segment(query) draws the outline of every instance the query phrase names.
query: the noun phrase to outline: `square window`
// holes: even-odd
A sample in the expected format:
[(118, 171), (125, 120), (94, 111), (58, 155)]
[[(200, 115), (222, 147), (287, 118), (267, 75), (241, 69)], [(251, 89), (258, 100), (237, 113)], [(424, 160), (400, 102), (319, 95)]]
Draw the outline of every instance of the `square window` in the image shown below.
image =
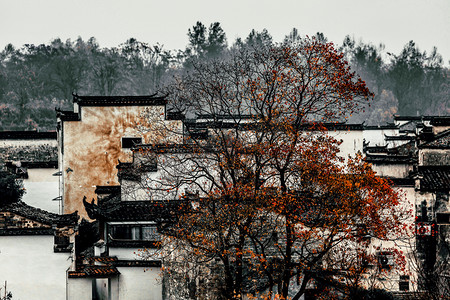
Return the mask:
[(407, 281), (400, 281), (399, 284), (399, 291), (409, 291), (409, 282)]
[(135, 145), (137, 144), (141, 144), (142, 142), (142, 138), (138, 137), (123, 137), (122, 140), (122, 148), (131, 148)]

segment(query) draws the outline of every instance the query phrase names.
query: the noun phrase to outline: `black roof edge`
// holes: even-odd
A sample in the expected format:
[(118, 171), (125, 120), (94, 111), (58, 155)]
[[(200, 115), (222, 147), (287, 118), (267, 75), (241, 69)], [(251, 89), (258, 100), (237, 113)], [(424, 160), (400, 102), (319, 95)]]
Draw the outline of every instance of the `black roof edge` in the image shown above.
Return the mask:
[(157, 93), (151, 95), (131, 96), (81, 96), (73, 93), (73, 102), (76, 103), (80, 106), (128, 106), (151, 105), (166, 105), (167, 103), (166, 96), (157, 96), (156, 97)]
[(44, 132), (32, 131), (0, 131), (0, 139), (16, 140), (29, 139), (34, 139), (38, 140), (43, 139), (47, 139), (56, 140), (57, 138), (57, 132), (55, 131)]

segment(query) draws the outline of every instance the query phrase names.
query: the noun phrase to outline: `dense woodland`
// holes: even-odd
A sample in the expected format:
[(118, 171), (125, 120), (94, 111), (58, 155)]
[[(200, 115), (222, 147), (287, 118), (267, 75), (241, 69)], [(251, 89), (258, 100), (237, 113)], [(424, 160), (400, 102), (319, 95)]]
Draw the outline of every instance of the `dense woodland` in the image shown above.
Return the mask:
[[(0, 130), (55, 130), (55, 108), (70, 109), (73, 92), (82, 95), (133, 95), (150, 94), (163, 91), (164, 85), (180, 73), (189, 72), (195, 60), (219, 59), (242, 48), (267, 46), (275, 43), (267, 30), (258, 31), (252, 30), (245, 39), (239, 38), (232, 42), (228, 41), (225, 33), (219, 23), (213, 23), (208, 27), (198, 21), (193, 27), (188, 30), (189, 43), (184, 50), (167, 50), (159, 44), (154, 45), (131, 38), (119, 46), (111, 48), (101, 48), (94, 37), (86, 41), (80, 38), (74, 41), (55, 39), (50, 43), (38, 45), (26, 44), (19, 48), (9, 44), (0, 54)], [(444, 66), (443, 60), (435, 47), (430, 53), (423, 51), (411, 40), (400, 53), (390, 53), (383, 46), (357, 41), (347, 35), (342, 43), (336, 45), (343, 53), (355, 72), (361, 76), (375, 95), (373, 103), (365, 111), (351, 118), (351, 122), (364, 122), (369, 125), (391, 123), (393, 114), (408, 115), (450, 115), (450, 69)], [(302, 35), (294, 28), (280, 43), (295, 43)], [(315, 39), (327, 41), (323, 33), (316, 33)]]

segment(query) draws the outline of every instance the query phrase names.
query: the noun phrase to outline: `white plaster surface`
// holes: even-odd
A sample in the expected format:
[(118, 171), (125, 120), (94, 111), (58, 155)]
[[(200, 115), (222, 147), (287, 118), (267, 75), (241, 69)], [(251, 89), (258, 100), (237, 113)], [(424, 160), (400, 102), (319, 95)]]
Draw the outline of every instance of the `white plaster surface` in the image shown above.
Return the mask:
[(7, 288), (12, 294), (14, 300), (53, 300), (66, 299), (66, 271), (71, 264), (70, 253), (53, 253), (53, 235), (46, 235), (44, 236), (0, 236), (0, 283), (7, 281)]
[(119, 299), (142, 300), (158, 300), (162, 299), (162, 287), (160, 273), (160, 269), (158, 268), (125, 267), (119, 267), (118, 269), (121, 274), (119, 278)]
[(35, 207), (51, 212), (56, 213), (60, 213), (60, 201), (53, 201), (51, 200), (59, 196), (59, 185), (58, 180), (60, 179), (56, 176), (52, 176), (53, 173), (57, 172), (57, 169), (49, 168), (51, 169), (28, 169), (29, 178), (24, 180), (23, 182), (26, 192), (23, 197), (22, 200), (29, 205)]
[[(67, 282), (67, 300), (91, 300), (92, 298), (92, 279), (90, 278), (70, 278)], [(50, 299), (54, 299), (52, 298), (47, 298)]]
[(112, 256), (118, 256), (116, 257), (120, 260), (140, 260), (140, 258), (138, 255), (140, 252), (141, 251), (137, 248), (110, 248), (109, 251), (109, 255)]

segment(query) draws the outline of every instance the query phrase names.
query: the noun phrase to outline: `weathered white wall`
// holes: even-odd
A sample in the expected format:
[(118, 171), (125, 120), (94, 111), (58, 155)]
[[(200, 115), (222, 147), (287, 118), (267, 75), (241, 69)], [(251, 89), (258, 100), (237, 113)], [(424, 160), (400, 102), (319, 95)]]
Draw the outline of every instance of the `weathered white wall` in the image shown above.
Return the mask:
[(377, 173), (378, 176), (389, 177), (400, 178), (404, 178), (408, 176), (409, 172), (413, 169), (412, 165), (404, 164), (375, 164), (377, 165), (372, 165), (373, 170)]
[[(7, 288), (12, 294), (14, 300), (50, 300), (66, 299), (66, 271), (72, 263), (68, 253), (53, 253), (53, 235), (46, 235), (44, 236), (0, 236), (0, 283), (7, 281)], [(72, 298), (79, 300), (84, 298)]]
[(353, 155), (358, 152), (358, 151), (362, 153), (363, 149), (363, 130), (337, 130), (335, 131), (331, 130), (327, 132), (331, 136), (339, 140), (342, 140), (342, 144), (340, 146), (340, 151), (339, 155), (344, 158), (348, 158), (349, 155)]
[[(82, 200), (85, 195), (89, 201), (96, 198), (95, 189), (97, 185), (119, 185), (117, 174), (118, 159), (122, 162), (130, 162), (132, 158), (131, 151), (122, 148), (121, 137), (142, 137), (142, 143), (155, 143), (175, 140), (167, 129), (182, 132), (182, 121), (165, 120), (165, 106), (106, 106), (104, 107), (81, 107), (81, 121), (63, 122), (63, 139), (64, 153), (62, 159), (62, 171), (64, 186), (64, 213), (71, 213), (77, 210), (82, 217), (87, 217)], [(147, 124), (143, 124), (143, 118), (148, 118)]]
[(41, 169), (28, 169), (29, 178), (24, 180), (23, 181), (24, 187), (26, 191), (22, 199), (26, 203), (31, 206), (55, 213), (61, 213), (60, 209), (61, 201), (53, 201), (51, 200), (59, 196), (59, 176), (52, 176), (53, 173), (57, 172), (57, 169), (49, 168)]
[(160, 273), (160, 268), (123, 267), (119, 267), (118, 269), (121, 274), (119, 278), (119, 299), (140, 300), (162, 300), (162, 287)]
[(421, 149), (419, 152), (419, 165), (428, 166), (441, 166), (450, 165), (450, 151), (441, 149)]
[(363, 131), (363, 137), (367, 143), (368, 142), (369, 142), (369, 146), (383, 146), (387, 144), (386, 140), (385, 139), (385, 135), (390, 136), (398, 136), (399, 134), (399, 130), (397, 129), (385, 129), (379, 128), (381, 129), (367, 129)]
[[(67, 280), (67, 296), (66, 300), (91, 300), (92, 298), (92, 278), (70, 278), (68, 279)], [(48, 299), (54, 299), (52, 298), (45, 298)], [(36, 299), (34, 298), (29, 298), (32, 299)]]
[(140, 249), (138, 248), (109, 248), (109, 256), (118, 256), (116, 257), (120, 260), (133, 260), (140, 259), (138, 254), (140, 253)]
[(395, 248), (402, 252), (405, 257), (406, 263), (405, 270), (403, 271), (395, 269), (395, 267), (400, 268), (400, 266), (396, 265), (393, 270), (387, 273), (386, 277), (388, 280), (375, 282), (379, 288), (383, 288), (392, 291), (399, 291), (399, 275), (410, 275), (410, 291), (417, 290), (417, 267), (415, 264), (415, 259), (413, 258), (415, 249), (415, 238), (414, 234), (415, 230), (414, 224), (415, 224), (414, 206), (418, 195), (413, 187), (397, 187), (394, 189), (402, 195), (401, 207), (406, 211), (411, 210), (411, 212), (405, 216), (404, 222), (405, 226), (409, 226), (409, 234), (407, 235), (396, 237), (391, 237), (393, 240), (386, 241), (376, 240), (374, 239), (371, 247), (372, 251), (379, 251), (388, 250)]

